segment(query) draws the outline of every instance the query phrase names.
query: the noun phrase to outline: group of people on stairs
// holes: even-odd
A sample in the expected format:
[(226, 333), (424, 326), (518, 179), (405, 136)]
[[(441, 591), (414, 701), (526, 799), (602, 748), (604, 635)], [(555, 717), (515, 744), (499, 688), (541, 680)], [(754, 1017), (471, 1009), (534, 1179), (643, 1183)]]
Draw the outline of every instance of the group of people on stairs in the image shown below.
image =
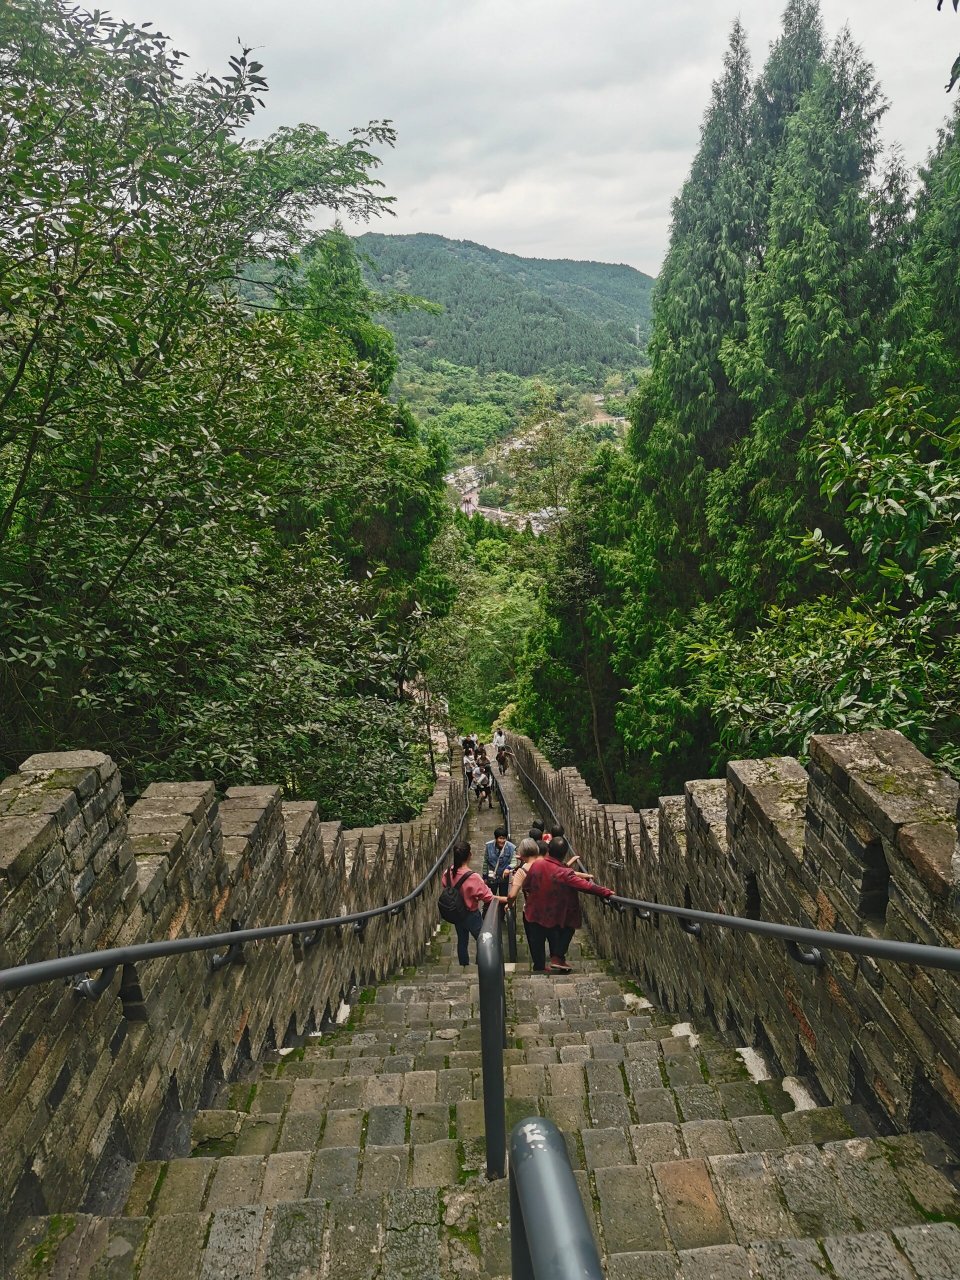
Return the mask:
[(464, 777), (468, 790), (472, 789), (477, 796), (478, 810), (482, 810), (485, 802), (491, 810), (493, 806), (493, 782), (492, 769), (484, 747), (475, 734), (462, 739)]
[[(486, 803), (491, 810), (493, 806), (493, 784), (492, 767), (485, 746), (480, 743), (477, 734), (472, 734), (462, 739), (464, 777), (468, 789), (472, 789), (478, 798), (478, 811)], [(499, 726), (494, 733), (492, 745), (500, 775), (505, 775), (509, 768), (510, 754), (505, 733)]]
[(566, 954), (576, 930), (583, 924), (578, 895), (585, 892), (608, 900), (614, 890), (597, 884), (589, 873), (575, 871), (572, 864), (578, 860), (571, 852), (562, 827), (554, 826), (548, 833), (539, 819), (519, 845), (513, 846), (504, 827), (498, 827), (485, 847), (483, 875), (470, 869), (471, 845), (465, 840), (454, 845), (452, 866), (443, 873), (443, 887), (456, 887), (463, 898), (464, 918), (454, 921), (458, 940), (458, 960), (463, 967), (469, 964), (469, 937), (479, 937), (484, 907), (496, 896), (509, 910), (523, 893), (523, 923), (532, 960), (533, 971), (554, 974), (571, 973)]

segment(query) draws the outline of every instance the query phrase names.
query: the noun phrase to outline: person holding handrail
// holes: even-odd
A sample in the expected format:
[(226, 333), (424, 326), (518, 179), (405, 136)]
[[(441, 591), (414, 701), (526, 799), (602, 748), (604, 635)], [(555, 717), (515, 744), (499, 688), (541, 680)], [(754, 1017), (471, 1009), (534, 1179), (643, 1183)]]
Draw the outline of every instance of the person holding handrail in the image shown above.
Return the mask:
[(460, 892), (467, 915), (462, 921), (456, 921), (458, 961), (464, 968), (470, 963), (469, 950), (469, 937), (477, 938), (481, 930), (483, 914), (482, 909), (495, 895), (480, 875), (470, 869), (471, 846), (469, 842), (461, 841), (454, 845), (452, 866), (443, 873), (441, 882), (444, 887), (454, 887)]
[[(565, 942), (570, 901), (579, 893), (588, 893), (606, 899), (612, 896), (614, 891), (580, 875), (557, 859), (542, 854), (536, 842), (528, 838), (520, 842), (517, 851), (522, 866), (512, 875), (507, 904), (512, 906), (522, 889), (524, 896), (523, 922), (533, 963), (533, 971), (560, 974), (572, 972), (565, 959)], [(546, 949), (549, 944), (550, 962), (546, 961)], [(564, 841), (563, 855), (570, 851)]]
[(494, 832), (494, 839), (485, 843), (484, 868), (484, 877), (489, 886), (497, 893), (507, 893), (509, 873), (512, 869), (516, 851), (515, 845), (509, 840), (505, 826), (498, 826)]
[[(560, 924), (554, 935), (550, 938), (551, 950), (551, 964), (555, 972), (571, 971), (566, 959), (568, 949), (576, 931), (583, 924), (578, 893), (564, 889)], [(576, 854), (572, 855), (562, 828), (554, 827), (552, 831), (552, 838), (548, 847), (548, 857), (568, 868), (580, 860)], [(593, 882), (595, 876), (583, 870), (581, 865), (580, 877)]]

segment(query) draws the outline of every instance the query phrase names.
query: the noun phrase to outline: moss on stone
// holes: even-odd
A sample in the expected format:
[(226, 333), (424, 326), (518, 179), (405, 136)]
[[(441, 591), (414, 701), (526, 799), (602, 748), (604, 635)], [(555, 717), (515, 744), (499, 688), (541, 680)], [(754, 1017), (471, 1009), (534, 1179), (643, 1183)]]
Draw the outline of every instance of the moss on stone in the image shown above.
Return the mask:
[(76, 1227), (76, 1218), (72, 1215), (54, 1215), (49, 1219), (46, 1236), (34, 1249), (30, 1258), (31, 1270), (38, 1276), (42, 1275), (56, 1258), (63, 1241), (71, 1235)]
[(236, 1142), (236, 1135), (211, 1137), (197, 1144), (190, 1152), (190, 1157), (211, 1157), (218, 1158), (222, 1156), (232, 1156), (235, 1150)]
[(475, 1219), (471, 1219), (470, 1224), (464, 1228), (453, 1226), (448, 1226), (444, 1229), (448, 1238), (459, 1242), (472, 1254), (479, 1260), (481, 1256), (481, 1248), (478, 1223)]
[(147, 1217), (153, 1216), (160, 1192), (168, 1174), (169, 1167), (169, 1163), (164, 1163), (160, 1171), (149, 1200), (146, 1210)]
[(479, 1177), (479, 1170), (469, 1166), (467, 1162), (465, 1143), (458, 1141), (457, 1146), (458, 1174), (457, 1179), (458, 1185), (465, 1185), (469, 1182)]

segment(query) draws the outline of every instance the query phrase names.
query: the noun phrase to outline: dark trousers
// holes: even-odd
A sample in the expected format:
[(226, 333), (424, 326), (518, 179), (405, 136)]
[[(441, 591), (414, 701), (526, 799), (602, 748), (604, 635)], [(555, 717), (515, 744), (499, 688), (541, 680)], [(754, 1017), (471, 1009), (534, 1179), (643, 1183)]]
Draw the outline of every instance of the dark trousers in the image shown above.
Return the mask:
[(533, 971), (538, 972), (545, 971), (546, 957), (546, 949), (549, 944), (550, 956), (560, 958), (563, 953), (558, 949), (564, 930), (559, 926), (545, 926), (524, 918), (524, 927), (533, 963)]
[(463, 966), (470, 964), (469, 951), (469, 939), (471, 935), (476, 939), (479, 935), (482, 925), (482, 912), (478, 909), (468, 915), (464, 922), (455, 924), (457, 935), (457, 950), (459, 963)]
[(556, 939), (551, 940), (551, 955), (561, 960), (565, 960), (567, 952), (576, 930), (574, 927), (565, 926), (558, 928)]

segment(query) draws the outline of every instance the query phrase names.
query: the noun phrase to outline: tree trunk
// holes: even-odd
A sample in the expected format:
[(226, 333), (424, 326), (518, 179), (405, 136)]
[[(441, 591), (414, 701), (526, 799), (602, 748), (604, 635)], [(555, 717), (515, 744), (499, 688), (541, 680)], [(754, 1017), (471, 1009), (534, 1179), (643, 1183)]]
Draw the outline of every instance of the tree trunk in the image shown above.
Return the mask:
[(584, 676), (590, 702), (592, 730), (597, 760), (606, 800), (613, 803), (614, 797), (603, 759), (599, 733), (598, 715), (595, 695), (589, 671), (589, 658), (587, 638), (582, 612), (578, 610), (577, 614), (581, 637)]

